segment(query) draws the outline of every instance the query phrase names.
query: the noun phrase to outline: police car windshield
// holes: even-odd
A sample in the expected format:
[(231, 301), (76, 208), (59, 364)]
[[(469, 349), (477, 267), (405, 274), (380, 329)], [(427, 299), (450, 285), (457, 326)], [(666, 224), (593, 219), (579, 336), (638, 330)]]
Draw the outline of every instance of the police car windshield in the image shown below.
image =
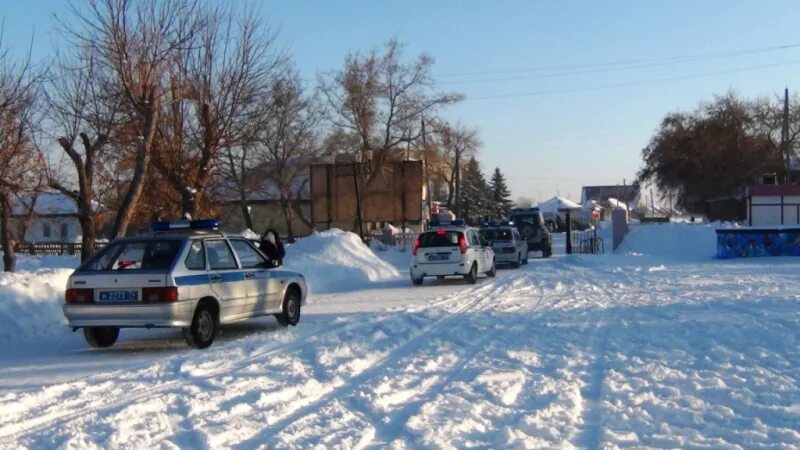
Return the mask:
[(107, 271), (111, 270), (124, 271), (147, 270), (168, 270), (172, 265), (181, 246), (181, 240), (145, 240), (125, 241), (113, 243), (101, 251), (80, 267), (78, 271)]
[(420, 242), (419, 247), (438, 247), (459, 246), (459, 239), (462, 233), (457, 231), (438, 230), (422, 233), (419, 238)]
[(481, 233), (486, 240), (491, 241), (511, 241), (513, 236), (512, 235), (512, 231), (509, 229), (482, 229)]

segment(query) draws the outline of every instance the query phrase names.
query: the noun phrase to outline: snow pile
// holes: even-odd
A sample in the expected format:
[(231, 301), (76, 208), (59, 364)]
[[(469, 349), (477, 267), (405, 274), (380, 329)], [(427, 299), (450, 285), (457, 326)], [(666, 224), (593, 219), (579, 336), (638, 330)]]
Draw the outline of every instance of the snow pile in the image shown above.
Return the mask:
[(629, 232), (617, 250), (618, 254), (654, 256), (664, 258), (684, 260), (709, 260), (715, 257), (716, 251), (716, 235), (715, 230), (720, 227), (720, 223), (706, 224), (663, 223), (665, 224), (632, 224)]
[(306, 237), (286, 247), (287, 254), (284, 262), (287, 269), (298, 271), (304, 275), (312, 292), (319, 293), (344, 291), (368, 286), (372, 282), (391, 280), (399, 278), (400, 274), (397, 269), (377, 256), (356, 234), (333, 229)]
[(64, 333), (67, 330), (61, 308), (67, 280), (73, 270), (67, 269), (43, 269), (35, 271), (26, 271), (15, 273), (0, 273), (0, 344), (4, 344), (14, 341), (24, 341), (39, 337)]
[(251, 240), (260, 240), (261, 238), (259, 234), (252, 230), (248, 228), (241, 232), (240, 235), (245, 238)]

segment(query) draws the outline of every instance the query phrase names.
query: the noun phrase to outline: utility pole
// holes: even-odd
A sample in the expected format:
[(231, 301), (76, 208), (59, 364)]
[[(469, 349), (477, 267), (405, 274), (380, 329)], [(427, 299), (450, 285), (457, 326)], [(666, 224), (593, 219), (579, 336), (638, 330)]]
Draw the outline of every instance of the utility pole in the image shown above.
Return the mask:
[(782, 119), (781, 142), (781, 151), (784, 158), (785, 168), (785, 176), (784, 183), (789, 184), (790, 180), (791, 158), (789, 146), (789, 101), (788, 86), (784, 93), (784, 106)]

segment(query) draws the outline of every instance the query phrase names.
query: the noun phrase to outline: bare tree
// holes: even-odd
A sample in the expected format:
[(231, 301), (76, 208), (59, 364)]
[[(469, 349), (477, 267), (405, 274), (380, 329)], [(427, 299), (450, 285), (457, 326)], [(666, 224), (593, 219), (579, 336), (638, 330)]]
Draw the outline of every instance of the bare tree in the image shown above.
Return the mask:
[[(133, 161), (129, 180), (115, 219), (112, 234), (119, 237), (125, 234), (142, 195), (147, 169), (151, 162), (169, 65), (177, 52), (189, 46), (202, 23), (197, 12), (197, 0), (89, 0), (71, 3), (71, 17), (61, 21), (62, 29), (81, 50), (91, 55), (96, 65), (96, 76), (109, 91), (109, 95), (119, 97), (122, 111), (126, 116), (125, 133), (128, 137), (127, 145), (131, 148)], [(120, 140), (119, 147), (124, 148), (125, 144)]]
[(774, 99), (764, 98), (752, 101), (749, 108), (754, 120), (755, 133), (763, 135), (768, 140), (770, 148), (776, 153), (780, 154), (784, 162), (784, 167), (786, 171), (785, 177), (791, 168), (791, 160), (796, 157), (800, 142), (800, 97), (795, 95), (790, 98), (788, 112), (788, 134), (784, 137), (782, 132), (784, 116), (784, 96), (778, 96)]
[(11, 56), (9, 48), (4, 45), (0, 30), (0, 242), (3, 252), (4, 271), (14, 272), (16, 262), (15, 251), (11, 236), (10, 222), (15, 198), (34, 191), (40, 186), (42, 179), (42, 159), (34, 144), (35, 118), (40, 78), (31, 65), (30, 52), (24, 60), (18, 60)]
[(460, 180), (464, 170), (464, 162), (476, 157), (479, 149), (483, 145), (477, 129), (467, 127), (459, 123), (453, 126), (446, 123), (440, 126), (443, 134), (440, 158), (441, 163), (437, 167), (439, 176), (446, 181), (448, 188), (447, 205), (452, 208), (456, 214), (460, 214), (461, 200), (461, 185)]
[(422, 134), (422, 116), (433, 117), (436, 111), (461, 99), (459, 94), (438, 92), (431, 71), (434, 61), (430, 56), (423, 54), (411, 63), (402, 62), (402, 45), (395, 40), (389, 40), (382, 50), (374, 49), (366, 54), (352, 54), (347, 57), (343, 69), (319, 76), (319, 88), (328, 109), (328, 118), (335, 128), (354, 137), (357, 146), (349, 150), (359, 156), (362, 162), (370, 161), (371, 172), (362, 176), (362, 183), (366, 185), (379, 176), (385, 163), (406, 144), (417, 145)]
[(100, 174), (105, 169), (103, 153), (117, 128), (121, 105), (120, 96), (106, 96), (107, 86), (101, 85), (102, 78), (96, 78), (96, 66), (91, 55), (76, 53), (62, 59), (48, 77), (46, 96), (46, 114), (62, 153), (58, 161), (51, 163), (48, 172), (48, 185), (75, 202), (82, 235), (80, 259), (84, 260), (94, 252), (97, 229), (97, 216), (100, 203), (96, 195), (99, 186), (101, 192), (108, 190), (107, 184), (98, 185), (103, 178)]
[(274, 80), (271, 86), (265, 114), (267, 120), (260, 133), (257, 148), (263, 161), (269, 169), (269, 177), (275, 186), (286, 223), (289, 240), (294, 239), (293, 222), (296, 216), (310, 226), (310, 221), (299, 212), (294, 201), (307, 188), (308, 178), (303, 175), (308, 173), (308, 167), (319, 159), (321, 152), (317, 137), (318, 129), (321, 119), (321, 111), (314, 99), (305, 94), (300, 77), (295, 73), (290, 73), (285, 77)]
[(283, 57), (276, 47), (274, 35), (254, 13), (244, 10), (239, 17), (229, 8), (220, 8), (201, 12), (205, 26), (193, 37), (192, 44), (176, 55), (169, 69), (170, 84), (162, 114), (163, 120), (159, 127), (158, 144), (153, 160), (155, 167), (180, 195), (182, 213), (192, 215), (201, 212), (206, 202), (207, 187), (218, 174), (217, 166), (226, 151), (235, 148), (244, 149), (255, 130), (254, 124), (260, 123), (260, 108), (265, 99), (269, 82), (275, 71), (280, 69)]

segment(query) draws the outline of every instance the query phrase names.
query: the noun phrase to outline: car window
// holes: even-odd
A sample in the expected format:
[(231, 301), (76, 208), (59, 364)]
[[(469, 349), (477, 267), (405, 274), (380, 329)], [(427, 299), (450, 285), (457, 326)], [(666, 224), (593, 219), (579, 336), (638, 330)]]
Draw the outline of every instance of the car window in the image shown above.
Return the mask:
[(114, 270), (123, 271), (146, 270), (166, 270), (171, 267), (183, 242), (179, 240), (160, 240), (148, 240), (126, 241), (114, 243), (105, 248), (77, 270), (82, 271), (97, 271)]
[(185, 261), (186, 267), (191, 270), (204, 270), (206, 266), (205, 255), (205, 251), (202, 240), (195, 240), (191, 245)]
[(227, 243), (223, 240), (206, 240), (205, 246), (208, 257), (209, 268), (212, 270), (217, 270), (236, 269), (237, 267), (233, 254)]
[(229, 240), (236, 253), (243, 268), (247, 268), (266, 267), (266, 261), (264, 257), (256, 251), (250, 243), (244, 240), (237, 239), (235, 240)]
[(475, 232), (471, 230), (469, 231), (468, 232), (468, 236), (469, 244), (472, 246), (480, 246), (480, 243)]
[(511, 216), (511, 219), (518, 227), (523, 225), (523, 223), (533, 224), (531, 225), (537, 226), (541, 223), (540, 218), (540, 213), (532, 214), (518, 214)]
[(420, 242), (419, 247), (438, 247), (459, 246), (459, 239), (462, 233), (457, 231), (439, 230), (422, 233), (418, 238)]

